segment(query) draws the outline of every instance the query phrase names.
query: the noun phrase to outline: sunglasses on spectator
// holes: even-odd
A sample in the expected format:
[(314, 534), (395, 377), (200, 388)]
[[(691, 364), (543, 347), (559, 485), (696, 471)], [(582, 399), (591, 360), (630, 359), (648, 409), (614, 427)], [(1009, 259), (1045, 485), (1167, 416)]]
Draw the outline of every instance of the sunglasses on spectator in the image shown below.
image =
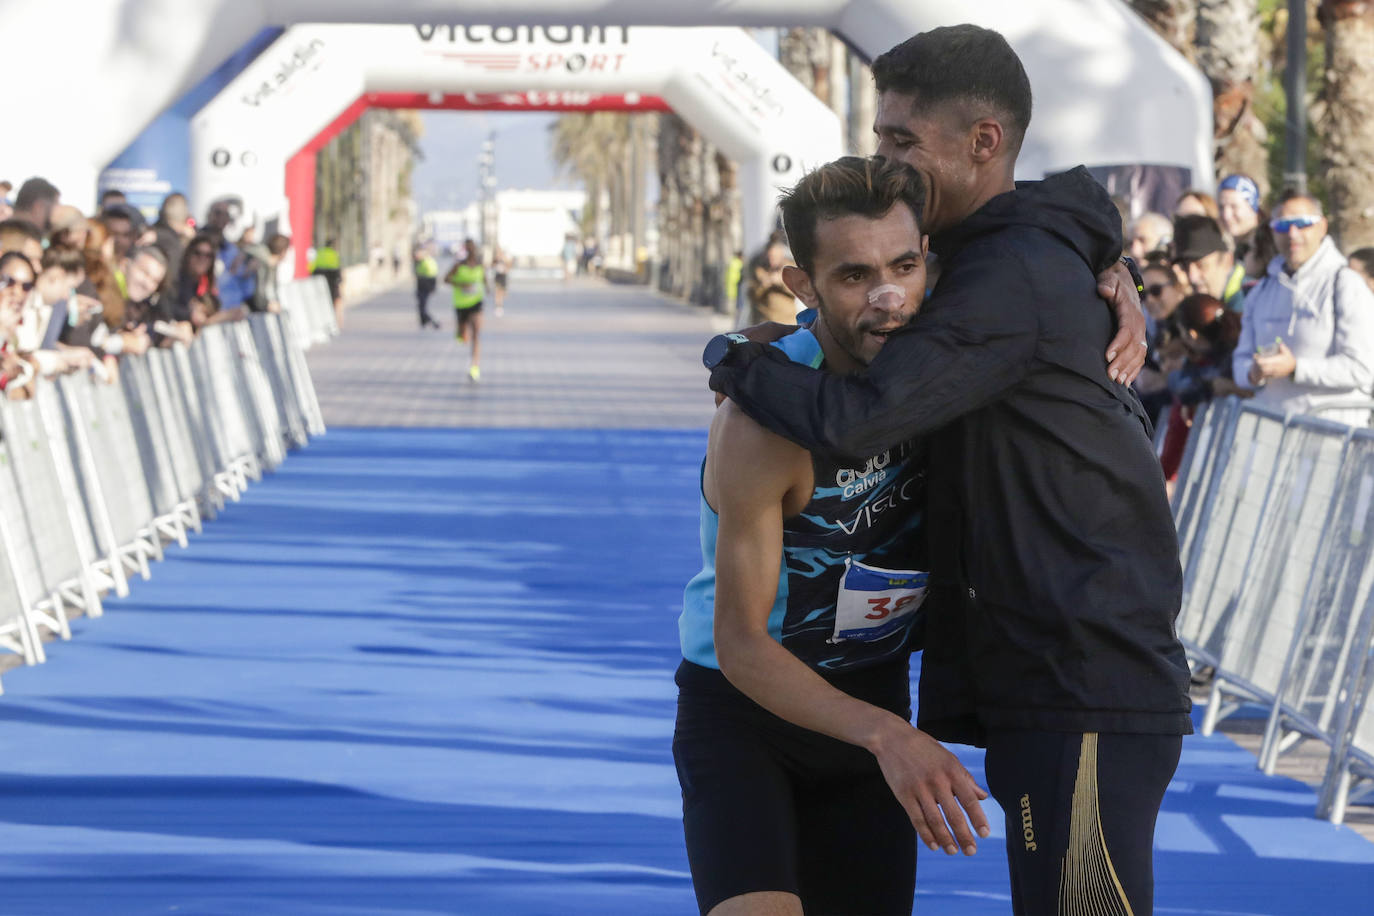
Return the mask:
[(1147, 297), (1159, 297), (1168, 286), (1165, 284), (1153, 284), (1145, 287), (1145, 290)]
[(35, 288), (35, 281), (22, 281), (9, 275), (0, 275), (0, 289), (3, 289), (18, 285), (25, 292), (30, 292)]
[(213, 257), (213, 251), (205, 248), (197, 248), (189, 251), (189, 256), (204, 257)]
[(1295, 228), (1303, 229), (1308, 228), (1318, 223), (1321, 218), (1309, 215), (1304, 215), (1283, 219), (1275, 219), (1270, 222), (1271, 229), (1277, 234), (1286, 234)]

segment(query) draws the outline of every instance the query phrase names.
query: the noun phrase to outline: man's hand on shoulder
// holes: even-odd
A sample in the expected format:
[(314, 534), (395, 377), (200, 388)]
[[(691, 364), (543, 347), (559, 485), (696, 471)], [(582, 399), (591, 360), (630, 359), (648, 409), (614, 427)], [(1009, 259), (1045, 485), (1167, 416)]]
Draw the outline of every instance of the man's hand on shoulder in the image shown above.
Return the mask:
[(1106, 354), (1109, 378), (1128, 386), (1133, 383), (1143, 369), (1148, 349), (1146, 326), (1135, 281), (1125, 265), (1119, 261), (1097, 277), (1099, 294), (1113, 308), (1117, 320), (1118, 332), (1109, 345)]

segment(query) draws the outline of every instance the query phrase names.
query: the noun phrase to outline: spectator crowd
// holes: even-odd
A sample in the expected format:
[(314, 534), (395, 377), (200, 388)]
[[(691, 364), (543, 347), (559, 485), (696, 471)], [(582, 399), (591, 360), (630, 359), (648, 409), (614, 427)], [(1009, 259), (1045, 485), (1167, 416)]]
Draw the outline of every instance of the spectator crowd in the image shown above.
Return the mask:
[(1216, 397), (1236, 395), (1283, 413), (1317, 414), (1331, 420), (1361, 426), (1369, 425), (1374, 394), (1374, 248), (1360, 249), (1345, 258), (1330, 235), (1320, 199), (1301, 191), (1284, 191), (1266, 211), (1257, 183), (1245, 175), (1230, 175), (1220, 183), (1217, 197), (1191, 190), (1181, 196), (1171, 217), (1149, 212), (1130, 223), (1126, 250), (1142, 267), (1149, 339), (1148, 366), (1136, 383), (1139, 396), (1162, 433), (1161, 460), (1168, 480), (1176, 475), (1192, 422), (1200, 405)]
[(94, 216), (62, 203), (59, 189), (39, 176), (26, 180), (10, 200), (11, 183), (0, 181), (0, 392), (11, 401), (30, 398), (39, 379), (88, 370), (110, 383), (117, 382), (120, 357), (191, 340), (206, 325), (242, 319), (254, 311), (280, 311), (278, 287), (290, 277), (287, 253), (292, 241), (278, 233), (259, 243), (251, 226), (236, 232), (237, 202), (232, 199), (214, 201), (198, 227), (182, 193), (168, 194), (152, 224), (117, 191), (105, 191)]

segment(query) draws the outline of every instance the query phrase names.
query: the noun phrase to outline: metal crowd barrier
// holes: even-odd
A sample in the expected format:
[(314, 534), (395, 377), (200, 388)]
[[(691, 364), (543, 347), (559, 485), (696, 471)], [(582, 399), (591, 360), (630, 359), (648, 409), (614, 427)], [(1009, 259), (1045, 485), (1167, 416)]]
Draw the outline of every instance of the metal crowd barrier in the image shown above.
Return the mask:
[(1202, 733), (1211, 734), (1219, 720), (1248, 703), (1269, 708), (1258, 764), (1272, 774), (1282, 753), (1311, 738), (1333, 749), (1317, 815), (1340, 822), (1351, 799), (1373, 801), (1374, 761), (1374, 657), (1374, 569), (1370, 512), (1374, 499), (1374, 430), (1358, 429), (1312, 416), (1284, 416), (1232, 399), (1214, 403), (1196, 420), (1175, 493), (1174, 509), (1184, 565), (1184, 600), (1177, 627), (1195, 671), (1212, 679)]
[[(121, 360), (118, 385), (82, 373), (39, 384), (33, 400), (0, 404), (0, 648), (19, 654), (27, 665), (45, 661), (44, 635), (70, 639), (69, 617), (76, 612), (99, 617), (105, 592), (127, 595), (131, 576), (150, 577), (150, 561), (161, 559), (166, 543), (187, 544), (187, 537), (256, 479), (325, 429), (292, 311), (205, 327), (190, 348), (178, 345)], [(301, 312), (309, 334), (331, 333), (332, 307), (325, 288), (330, 324), (318, 312)], [(285, 288), (297, 302), (305, 302), (324, 281), (317, 278)]]
[(283, 286), (279, 291), (280, 303), (284, 312), (290, 316), (302, 350), (306, 350), (315, 344), (326, 342), (339, 333), (333, 302), (326, 280), (322, 277), (310, 277)]

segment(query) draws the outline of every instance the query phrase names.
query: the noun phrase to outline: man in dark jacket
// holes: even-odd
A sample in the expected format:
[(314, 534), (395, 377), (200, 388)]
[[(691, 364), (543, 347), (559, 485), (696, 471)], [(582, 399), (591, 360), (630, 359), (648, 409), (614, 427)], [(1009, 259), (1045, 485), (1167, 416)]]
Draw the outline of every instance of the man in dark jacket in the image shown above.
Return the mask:
[[(893, 335), (865, 374), (840, 378), (776, 359), (761, 345), (739, 341), (713, 359), (712, 387), (723, 392), (761, 424), (815, 451), (866, 455), (917, 435), (932, 437), (928, 522), (933, 576), (920, 690), (919, 727), (941, 740), (986, 745), (989, 788), (1005, 811), (1015, 912), (1149, 913), (1152, 903), (1152, 840), (1156, 814), (1190, 725), (1187, 665), (1173, 628), (1182, 590), (1174, 529), (1143, 411), (1131, 391), (1109, 376), (1100, 349), (1112, 334), (1110, 313), (1098, 306), (1095, 277), (1121, 252), (1120, 219), (1108, 196), (1082, 168), (1019, 190), (1013, 180), (1015, 159), (1030, 118), (1031, 88), (1018, 58), (997, 32), (960, 25), (918, 35), (877, 59), (879, 154), (907, 161), (926, 177), (931, 192), (926, 218), (943, 275), (915, 323)], [(951, 802), (926, 815), (936, 847), (973, 849), (973, 837), (946, 786), (934, 791)]]

